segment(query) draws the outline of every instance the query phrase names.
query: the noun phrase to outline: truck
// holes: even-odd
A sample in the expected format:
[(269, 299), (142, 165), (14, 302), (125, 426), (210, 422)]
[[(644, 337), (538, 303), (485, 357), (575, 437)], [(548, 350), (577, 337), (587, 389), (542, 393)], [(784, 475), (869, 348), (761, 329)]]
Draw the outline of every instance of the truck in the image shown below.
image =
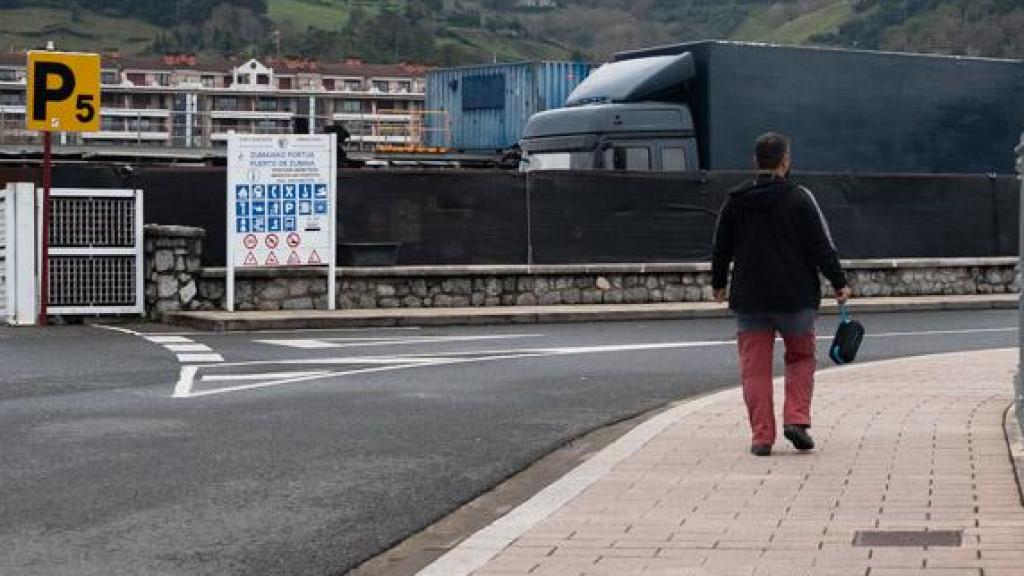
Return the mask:
[(565, 108), (538, 113), (529, 119), (522, 137), (523, 170), (607, 170), (683, 172), (751, 170), (754, 139), (772, 130), (791, 137), (795, 167), (802, 172), (861, 174), (1013, 174), (1014, 148), (1024, 126), (1024, 62), (986, 58), (913, 54), (721, 41), (700, 41), (622, 53), (590, 75), (568, 97)]

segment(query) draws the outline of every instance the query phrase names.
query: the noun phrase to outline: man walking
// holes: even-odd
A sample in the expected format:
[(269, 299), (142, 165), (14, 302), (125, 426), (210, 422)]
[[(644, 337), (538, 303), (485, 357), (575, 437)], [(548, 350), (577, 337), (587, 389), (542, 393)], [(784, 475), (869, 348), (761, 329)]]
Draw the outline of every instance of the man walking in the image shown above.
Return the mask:
[[(816, 363), (815, 321), (821, 298), (819, 270), (830, 282), (840, 303), (844, 303), (850, 298), (850, 291), (825, 219), (811, 191), (790, 182), (791, 159), (789, 141), (781, 134), (767, 133), (756, 140), (755, 159), (759, 172), (755, 180), (732, 191), (721, 210), (714, 239), (712, 281), (716, 301), (724, 301), (728, 297), (730, 308), (737, 316), (739, 352), (743, 390), (752, 432), (752, 453), (759, 456), (769, 456), (776, 437), (776, 424), (773, 403), (773, 348), (776, 332), (781, 333), (785, 346), (785, 382), (784, 435), (799, 450), (814, 449), (814, 441), (807, 431), (811, 424), (810, 413)], [(731, 289), (727, 290), (730, 263), (732, 267)]]

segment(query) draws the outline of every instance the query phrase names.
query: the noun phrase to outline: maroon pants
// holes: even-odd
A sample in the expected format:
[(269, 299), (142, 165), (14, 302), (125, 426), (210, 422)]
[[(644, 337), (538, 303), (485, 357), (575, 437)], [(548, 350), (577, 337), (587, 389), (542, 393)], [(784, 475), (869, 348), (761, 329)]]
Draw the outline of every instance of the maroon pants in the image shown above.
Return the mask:
[[(775, 339), (775, 329), (744, 331), (739, 332), (739, 351), (744, 397), (746, 404), (753, 436), (753, 444), (773, 445), (776, 437), (776, 425), (773, 400), (773, 347)], [(784, 424), (811, 426), (810, 414), (814, 383), (816, 339), (813, 331), (797, 334), (783, 334), (785, 349), (785, 389)]]

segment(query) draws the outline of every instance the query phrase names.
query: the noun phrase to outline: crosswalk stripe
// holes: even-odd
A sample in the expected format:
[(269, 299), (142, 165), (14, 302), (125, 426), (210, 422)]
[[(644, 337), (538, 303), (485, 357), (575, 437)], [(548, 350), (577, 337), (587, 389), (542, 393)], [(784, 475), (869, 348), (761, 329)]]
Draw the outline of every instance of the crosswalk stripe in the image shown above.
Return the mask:
[(170, 351), (176, 353), (197, 352), (212, 352), (212, 350), (209, 346), (202, 344), (168, 344), (164, 346)]
[(177, 355), (179, 362), (184, 363), (213, 363), (224, 362), (224, 358), (220, 354), (202, 353), (186, 353)]
[(183, 344), (192, 343), (193, 341), (188, 338), (180, 336), (149, 335), (148, 335), (143, 337), (148, 341), (159, 344)]

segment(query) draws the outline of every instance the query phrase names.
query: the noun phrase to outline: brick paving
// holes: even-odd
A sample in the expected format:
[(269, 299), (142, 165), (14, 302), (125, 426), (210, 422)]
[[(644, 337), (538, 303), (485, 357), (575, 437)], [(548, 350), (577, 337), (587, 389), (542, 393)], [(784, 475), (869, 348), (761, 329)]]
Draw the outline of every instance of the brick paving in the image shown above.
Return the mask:
[[(532, 528), (473, 574), (480, 576), (664, 575), (681, 576), (1024, 576), (1024, 514), (1003, 435), (1003, 413), (1012, 398), (1016, 351), (1003, 350), (958, 354), (884, 362), (819, 374), (814, 408), (816, 451), (798, 454), (781, 436), (770, 459), (749, 455), (749, 433), (740, 394), (730, 394), (673, 424), (562, 508)], [(858, 530), (896, 531), (963, 530), (963, 545), (958, 547), (854, 547), (853, 540)]]

